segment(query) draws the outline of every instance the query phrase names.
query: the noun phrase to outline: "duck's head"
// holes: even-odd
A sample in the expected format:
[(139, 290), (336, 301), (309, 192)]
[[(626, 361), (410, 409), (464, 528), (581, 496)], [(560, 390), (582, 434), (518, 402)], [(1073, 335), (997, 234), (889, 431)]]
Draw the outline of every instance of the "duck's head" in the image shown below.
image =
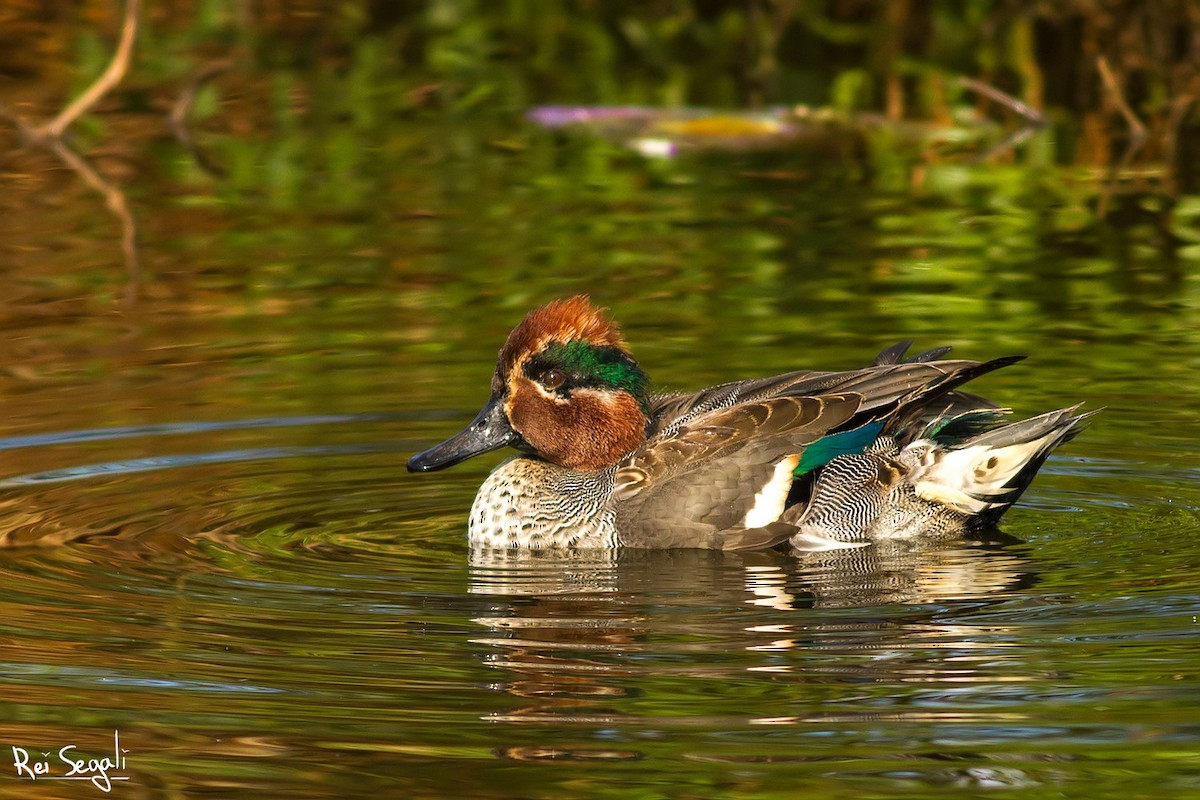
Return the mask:
[(649, 415), (648, 378), (628, 352), (617, 328), (603, 310), (592, 306), (584, 295), (550, 303), (529, 313), (511, 333), (499, 353), (488, 403), (466, 429), (442, 443), (409, 459), (408, 471), (431, 471), (451, 466), (466, 459), (508, 445), (568, 469), (597, 470), (610, 467), (645, 441)]

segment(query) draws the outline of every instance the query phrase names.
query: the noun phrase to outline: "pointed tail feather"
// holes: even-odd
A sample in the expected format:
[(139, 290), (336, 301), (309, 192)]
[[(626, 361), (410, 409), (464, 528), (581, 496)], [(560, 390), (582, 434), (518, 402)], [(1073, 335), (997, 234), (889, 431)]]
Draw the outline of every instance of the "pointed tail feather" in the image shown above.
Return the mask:
[(1002, 425), (977, 435), (963, 443), (963, 446), (971, 446), (1006, 447), (1041, 438), (1051, 431), (1059, 430), (1063, 437), (1056, 442), (1056, 446), (1072, 439), (1086, 426), (1087, 421), (1097, 414), (1100, 409), (1078, 415), (1074, 414), (1083, 404), (1076, 405), (1049, 412), (1023, 420)]
[(881, 351), (874, 359), (872, 366), (896, 365), (906, 363), (925, 363), (937, 360), (951, 352), (953, 348), (949, 346), (936, 347), (905, 359), (907, 352), (913, 343), (913, 339), (907, 339), (899, 342)]
[(1076, 415), (1077, 405), (1017, 422), (1001, 425), (957, 444), (934, 450), (932, 462), (919, 469), (913, 477), (918, 496), (953, 508), (987, 523), (994, 523), (1021, 495), (1052, 451), (1077, 435), (1097, 411)]

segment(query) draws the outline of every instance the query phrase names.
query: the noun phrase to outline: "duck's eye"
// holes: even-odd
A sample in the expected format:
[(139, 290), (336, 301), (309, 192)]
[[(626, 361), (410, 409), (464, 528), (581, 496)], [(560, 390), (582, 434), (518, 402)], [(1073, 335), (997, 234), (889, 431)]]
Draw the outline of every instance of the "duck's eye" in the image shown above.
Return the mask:
[(542, 374), (540, 381), (546, 388), (553, 390), (560, 388), (566, 381), (566, 376), (562, 371), (555, 369), (549, 369)]

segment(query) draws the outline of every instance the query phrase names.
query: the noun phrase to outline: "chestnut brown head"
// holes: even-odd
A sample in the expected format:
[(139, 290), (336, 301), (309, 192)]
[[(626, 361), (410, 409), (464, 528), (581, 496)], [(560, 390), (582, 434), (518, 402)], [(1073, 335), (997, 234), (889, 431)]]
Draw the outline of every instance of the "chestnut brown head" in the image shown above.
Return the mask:
[(648, 378), (628, 352), (616, 325), (585, 297), (579, 296), (550, 303), (533, 311), (512, 331), (498, 356), (488, 404), (465, 431), (410, 460), (409, 470), (424, 471), (441, 468), (508, 444), (569, 469), (600, 470), (613, 465), (645, 441), (649, 415)]

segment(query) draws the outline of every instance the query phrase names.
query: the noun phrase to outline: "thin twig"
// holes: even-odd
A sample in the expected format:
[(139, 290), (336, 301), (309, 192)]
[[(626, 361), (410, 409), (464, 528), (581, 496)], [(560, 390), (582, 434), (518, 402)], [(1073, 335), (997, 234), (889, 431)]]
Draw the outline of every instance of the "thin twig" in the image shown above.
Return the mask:
[(1026, 125), (1015, 130), (981, 156), (972, 159), (970, 163), (984, 164), (1000, 153), (1014, 149), (1039, 131), (1039, 127), (1035, 125)]
[(107, 207), (119, 220), (122, 226), (122, 250), (125, 258), (129, 279), (126, 295), (128, 300), (135, 300), (140, 293), (142, 282), (142, 278), (137, 249), (137, 225), (123, 191), (103, 178), (84, 158), (76, 153), (60, 138), (48, 139), (50, 149), (70, 168), (82, 177), (86, 183), (103, 196)]
[[(1162, 139), (1163, 143), (1163, 154), (1171, 179), (1171, 188), (1173, 192), (1178, 192), (1178, 183), (1176, 174), (1178, 151), (1178, 135), (1188, 110), (1196, 100), (1196, 94), (1186, 93), (1173, 98), (1170, 105), (1170, 111), (1165, 125)], [(1196, 80), (1195, 84), (1200, 84), (1200, 80)]]
[(119, 43), (113, 57), (104, 71), (78, 98), (67, 106), (50, 122), (40, 126), (30, 125), (19, 114), (0, 104), (0, 116), (11, 121), (27, 144), (48, 149), (90, 186), (104, 197), (107, 207), (118, 219), (122, 227), (122, 249), (129, 278), (126, 291), (126, 301), (134, 302), (140, 293), (142, 278), (137, 249), (137, 224), (123, 191), (103, 178), (86, 159), (73, 151), (65, 142), (63, 136), (69, 126), (81, 115), (85, 113), (124, 78), (130, 63), (137, 32), (142, 0), (127, 0)]
[(1032, 126), (1041, 127), (1047, 124), (1044, 115), (1036, 109), (993, 86), (968, 77), (958, 77), (958, 83), (962, 86), (985, 96), (1013, 111), (1027, 120)]
[(41, 138), (61, 138), (66, 129), (81, 115), (87, 111), (122, 80), (128, 69), (136, 36), (142, 0), (126, 0), (125, 13), (119, 43), (112, 59), (103, 73), (80, 96), (61, 111), (53, 120), (35, 131)]
[(1144, 142), (1147, 135), (1146, 128), (1129, 106), (1108, 64), (1107, 58), (1102, 55), (1097, 57), (1097, 66), (1102, 80), (1130, 129), (1131, 135), (1131, 146), (1140, 147)]
[(1146, 141), (1148, 131), (1131, 109), (1126, 101), (1123, 93), (1113, 74), (1105, 57), (1102, 55), (1097, 57), (1097, 67), (1103, 83), (1130, 129), (1130, 141), (1119, 161), (1111, 169), (1107, 186), (1099, 198), (1096, 212), (1099, 220), (1106, 217), (1110, 201), (1116, 189), (1117, 181)]
[(168, 117), (168, 122), (176, 137), (192, 155), (201, 168), (213, 175), (220, 176), (225, 174), (224, 168), (210, 159), (195, 141), (188, 126), (188, 119), (200, 89), (219, 74), (232, 67), (234, 61), (227, 59), (211, 63), (200, 70), (174, 104)]

